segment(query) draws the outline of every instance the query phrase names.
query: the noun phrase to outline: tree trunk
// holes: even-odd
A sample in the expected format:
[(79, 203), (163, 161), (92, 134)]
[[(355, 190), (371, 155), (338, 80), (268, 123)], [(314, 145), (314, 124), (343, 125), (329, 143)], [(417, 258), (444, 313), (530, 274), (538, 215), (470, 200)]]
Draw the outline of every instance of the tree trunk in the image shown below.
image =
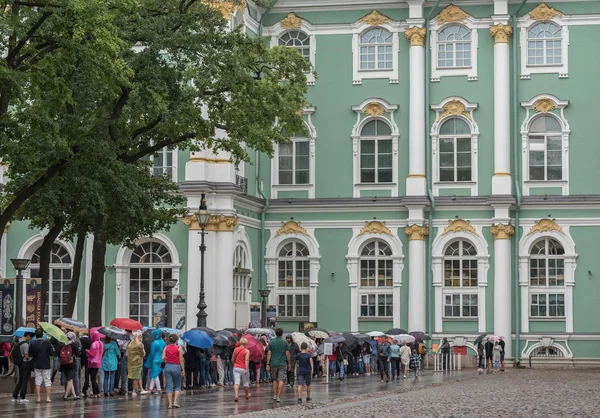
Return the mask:
[(46, 306), (48, 302), (50, 271), (50, 266), (52, 247), (55, 241), (58, 237), (64, 225), (64, 220), (55, 219), (55, 223), (44, 238), (39, 250), (40, 260), (40, 267), (39, 272), (42, 284), (41, 300), (41, 304), (40, 308), (41, 312), (41, 317), (45, 320), (49, 319), (45, 316)]
[(103, 229), (103, 218), (100, 216), (96, 219), (94, 240), (92, 248), (92, 262), (91, 277), (89, 289), (89, 327), (101, 326), (103, 321), (102, 312), (104, 289), (105, 258), (106, 250), (106, 238)]
[(65, 317), (73, 317), (74, 310), (78, 289), (81, 272), (81, 268), (84, 249), (87, 232), (85, 226), (81, 226), (78, 232), (73, 265), (72, 274), (68, 297), (66, 308), (64, 314)]

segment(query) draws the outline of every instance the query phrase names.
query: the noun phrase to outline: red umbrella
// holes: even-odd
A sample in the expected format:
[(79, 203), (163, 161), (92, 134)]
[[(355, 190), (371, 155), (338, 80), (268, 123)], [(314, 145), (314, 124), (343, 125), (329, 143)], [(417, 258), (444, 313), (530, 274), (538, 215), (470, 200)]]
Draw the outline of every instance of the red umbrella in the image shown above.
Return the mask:
[(129, 331), (142, 330), (143, 328), (142, 324), (140, 322), (127, 318), (114, 318), (110, 323), (110, 325), (112, 325), (118, 328)]
[(249, 334), (246, 334), (241, 337), (244, 338), (248, 341), (247, 348), (250, 352), (250, 361), (257, 362), (262, 362), (264, 355), (264, 348), (261, 342), (254, 336)]

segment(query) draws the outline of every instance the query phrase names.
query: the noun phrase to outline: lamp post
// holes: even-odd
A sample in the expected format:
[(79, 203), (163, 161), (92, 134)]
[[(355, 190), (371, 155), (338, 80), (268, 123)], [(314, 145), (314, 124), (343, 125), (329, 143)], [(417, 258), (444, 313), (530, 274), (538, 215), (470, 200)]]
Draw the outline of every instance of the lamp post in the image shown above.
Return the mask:
[(23, 326), (22, 319), (23, 310), (22, 306), (23, 302), (23, 278), (22, 271), (27, 269), (30, 263), (30, 259), (10, 259), (17, 273), (16, 276), (16, 288), (15, 321), (15, 330)]
[(205, 194), (201, 193), (201, 201), (199, 210), (195, 215), (201, 231), (201, 240), (200, 251), (201, 255), (200, 272), (200, 286), (199, 303), (197, 306), (198, 310), (197, 317), (197, 327), (207, 327), (206, 322), (207, 314), (205, 310), (207, 307), (205, 300), (204, 281), (204, 255), (206, 250), (205, 239), (206, 230), (210, 217), (210, 213), (207, 209)]
[(166, 326), (169, 328), (173, 328), (172, 313), (172, 290), (177, 284), (177, 280), (172, 278), (163, 278), (162, 283), (167, 292), (166, 315)]
[(267, 303), (266, 301), (271, 291), (267, 289), (268, 290), (259, 290), (259, 293), (262, 299), (261, 302), (261, 323), (262, 327), (267, 327)]

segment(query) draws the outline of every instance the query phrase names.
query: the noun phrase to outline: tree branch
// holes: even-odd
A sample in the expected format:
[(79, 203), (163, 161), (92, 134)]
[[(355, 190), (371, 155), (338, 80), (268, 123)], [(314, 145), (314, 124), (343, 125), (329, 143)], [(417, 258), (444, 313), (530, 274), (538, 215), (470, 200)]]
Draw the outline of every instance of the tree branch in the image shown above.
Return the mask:
[(43, 24), (54, 12), (44, 12), (37, 22), (33, 24), (33, 25), (22, 39), (15, 45), (14, 49), (9, 50), (9, 52), (6, 58), (6, 61), (10, 67), (14, 68), (14, 62), (17, 55), (31, 38), (38, 30)]
[(138, 137), (138, 136), (148, 132), (154, 128), (162, 121), (163, 117), (162, 115), (151, 122), (147, 125), (143, 127), (136, 129), (132, 134), (130, 139), (134, 139)]
[(129, 95), (131, 91), (131, 88), (123, 87), (121, 94), (114, 107), (110, 117), (108, 121), (109, 125), (109, 133), (112, 140), (116, 142), (116, 134), (114, 131), (114, 126), (116, 121), (121, 114), (129, 98)]
[(117, 158), (121, 161), (125, 163), (132, 163), (165, 147), (170, 146), (176, 145), (180, 143), (197, 137), (197, 133), (193, 132), (191, 133), (185, 134), (175, 139), (165, 139), (145, 148), (144, 148), (133, 154), (125, 155), (121, 155)]

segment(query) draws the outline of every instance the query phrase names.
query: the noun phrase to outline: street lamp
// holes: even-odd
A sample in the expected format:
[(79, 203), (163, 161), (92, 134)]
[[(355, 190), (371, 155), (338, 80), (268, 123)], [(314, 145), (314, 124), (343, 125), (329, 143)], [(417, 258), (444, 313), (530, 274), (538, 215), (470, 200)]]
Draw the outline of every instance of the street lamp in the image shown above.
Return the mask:
[(207, 327), (206, 322), (207, 314), (205, 310), (207, 307), (205, 300), (204, 281), (204, 255), (206, 250), (205, 239), (205, 230), (209, 222), (210, 217), (210, 213), (207, 209), (205, 194), (201, 193), (201, 201), (199, 210), (195, 215), (201, 231), (201, 241), (200, 250), (201, 254), (200, 275), (200, 286), (199, 303), (197, 306), (198, 310), (197, 317), (197, 327)]
[(16, 276), (16, 288), (15, 325), (15, 330), (23, 326), (22, 319), (23, 310), (22, 306), (23, 302), (23, 278), (22, 271), (27, 269), (30, 263), (30, 259), (10, 259), (17, 273)]
[(268, 290), (259, 290), (259, 293), (262, 299), (261, 302), (261, 323), (262, 327), (267, 327), (267, 305), (266, 301), (271, 291), (267, 289)]
[(172, 319), (172, 290), (177, 284), (177, 280), (172, 278), (163, 278), (162, 282), (163, 284), (163, 288), (165, 288), (167, 292), (166, 316), (166, 326), (169, 328), (173, 328)]

